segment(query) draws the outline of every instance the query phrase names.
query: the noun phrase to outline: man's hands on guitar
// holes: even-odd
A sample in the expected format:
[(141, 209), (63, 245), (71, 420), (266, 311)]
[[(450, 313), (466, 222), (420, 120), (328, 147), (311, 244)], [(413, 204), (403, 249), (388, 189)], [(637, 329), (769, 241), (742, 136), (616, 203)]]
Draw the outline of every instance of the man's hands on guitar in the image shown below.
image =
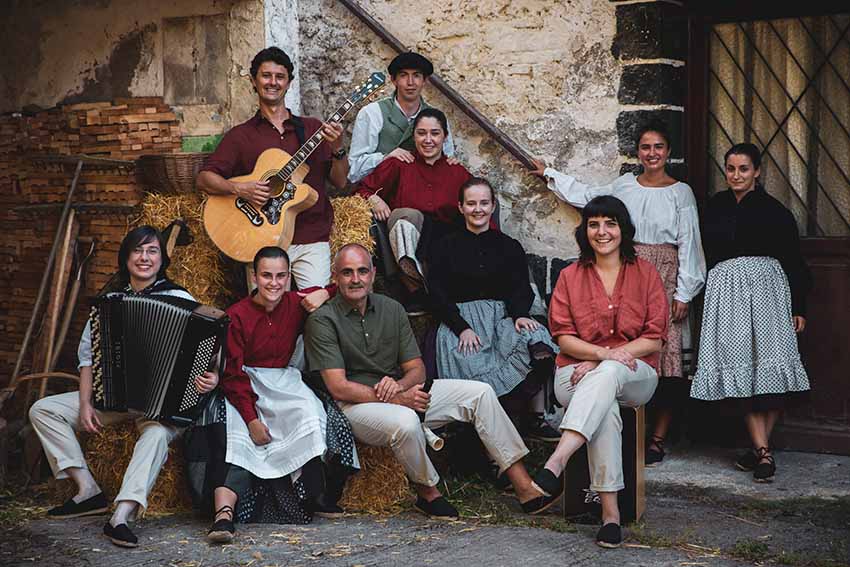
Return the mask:
[(268, 427), (258, 418), (248, 423), (249, 434), (254, 444), (260, 446), (265, 445), (271, 442), (271, 436)]
[(246, 200), (259, 210), (270, 198), (270, 190), (268, 181), (249, 181), (247, 182), (232, 182), (233, 187), (233, 191), (236, 196)]
[(423, 391), (424, 384), (417, 384), (408, 389), (395, 395), (389, 402), (407, 407), (421, 413), (425, 412), (429, 407), (431, 395), (427, 392)]
[(324, 138), (328, 143), (332, 151), (335, 151), (340, 149), (342, 145), (342, 135), (344, 131), (343, 127), (338, 122), (328, 122), (323, 124), (322, 129)]

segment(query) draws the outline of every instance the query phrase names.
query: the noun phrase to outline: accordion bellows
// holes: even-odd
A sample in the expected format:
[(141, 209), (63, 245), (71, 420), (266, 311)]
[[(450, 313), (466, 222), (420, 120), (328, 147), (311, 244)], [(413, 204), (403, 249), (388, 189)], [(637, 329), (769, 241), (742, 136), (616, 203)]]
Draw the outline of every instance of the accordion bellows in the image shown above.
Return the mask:
[(195, 418), (205, 399), (195, 388), (194, 377), (210, 369), (225, 339), (228, 318), (224, 312), (183, 298), (163, 295), (136, 295), (110, 294), (96, 300), (91, 309), (92, 363), (94, 404), (97, 409), (108, 411), (139, 411), (149, 419), (187, 426)]

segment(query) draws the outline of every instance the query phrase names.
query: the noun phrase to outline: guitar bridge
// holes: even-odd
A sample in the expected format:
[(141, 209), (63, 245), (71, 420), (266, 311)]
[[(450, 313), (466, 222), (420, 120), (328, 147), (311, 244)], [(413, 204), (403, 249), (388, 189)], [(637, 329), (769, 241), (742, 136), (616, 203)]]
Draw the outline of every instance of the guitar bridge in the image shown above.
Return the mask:
[(236, 207), (246, 216), (253, 226), (260, 227), (264, 222), (262, 216), (256, 208), (247, 201), (240, 197), (235, 200)]

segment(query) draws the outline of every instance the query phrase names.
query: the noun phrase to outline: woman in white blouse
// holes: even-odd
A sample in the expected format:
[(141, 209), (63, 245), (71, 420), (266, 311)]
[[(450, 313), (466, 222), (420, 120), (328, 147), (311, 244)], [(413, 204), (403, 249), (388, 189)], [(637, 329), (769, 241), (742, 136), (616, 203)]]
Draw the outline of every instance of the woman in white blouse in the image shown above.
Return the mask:
[(703, 287), (706, 275), (706, 266), (700, 238), (698, 214), (695, 200), (690, 186), (671, 177), (665, 168), (670, 152), (669, 136), (665, 124), (659, 121), (652, 121), (638, 131), (636, 137), (637, 154), (643, 170), (640, 174), (626, 173), (607, 185), (592, 187), (579, 182), (575, 178), (548, 167), (542, 161), (533, 160), (537, 168), (533, 173), (547, 180), (548, 187), (561, 199), (579, 208), (598, 195), (614, 195), (625, 203), (636, 227), (635, 241), (638, 255), (651, 262), (660, 272), (671, 308), (668, 340), (662, 351), (659, 369), (660, 381), (653, 402), (657, 409), (657, 418), (652, 437), (646, 452), (646, 465), (652, 466), (663, 460), (665, 439), (673, 416), (673, 409), (688, 399), (689, 384), (682, 370), (682, 329), (687, 320), (690, 303)]

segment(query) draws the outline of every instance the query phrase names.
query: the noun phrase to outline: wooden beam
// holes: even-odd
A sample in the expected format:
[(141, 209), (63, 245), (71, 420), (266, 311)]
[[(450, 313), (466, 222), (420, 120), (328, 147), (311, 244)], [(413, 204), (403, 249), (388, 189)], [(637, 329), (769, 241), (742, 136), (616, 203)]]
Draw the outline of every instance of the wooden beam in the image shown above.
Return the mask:
[[(533, 170), (535, 168), (531, 161), (531, 156), (503, 131), (494, 124), (458, 92), (435, 73), (429, 79), (434, 86), (455, 105), (459, 108), (513, 156), (528, 169)], [(368, 27), (400, 54), (409, 50), (406, 46), (368, 13), (355, 0), (338, 0)]]

